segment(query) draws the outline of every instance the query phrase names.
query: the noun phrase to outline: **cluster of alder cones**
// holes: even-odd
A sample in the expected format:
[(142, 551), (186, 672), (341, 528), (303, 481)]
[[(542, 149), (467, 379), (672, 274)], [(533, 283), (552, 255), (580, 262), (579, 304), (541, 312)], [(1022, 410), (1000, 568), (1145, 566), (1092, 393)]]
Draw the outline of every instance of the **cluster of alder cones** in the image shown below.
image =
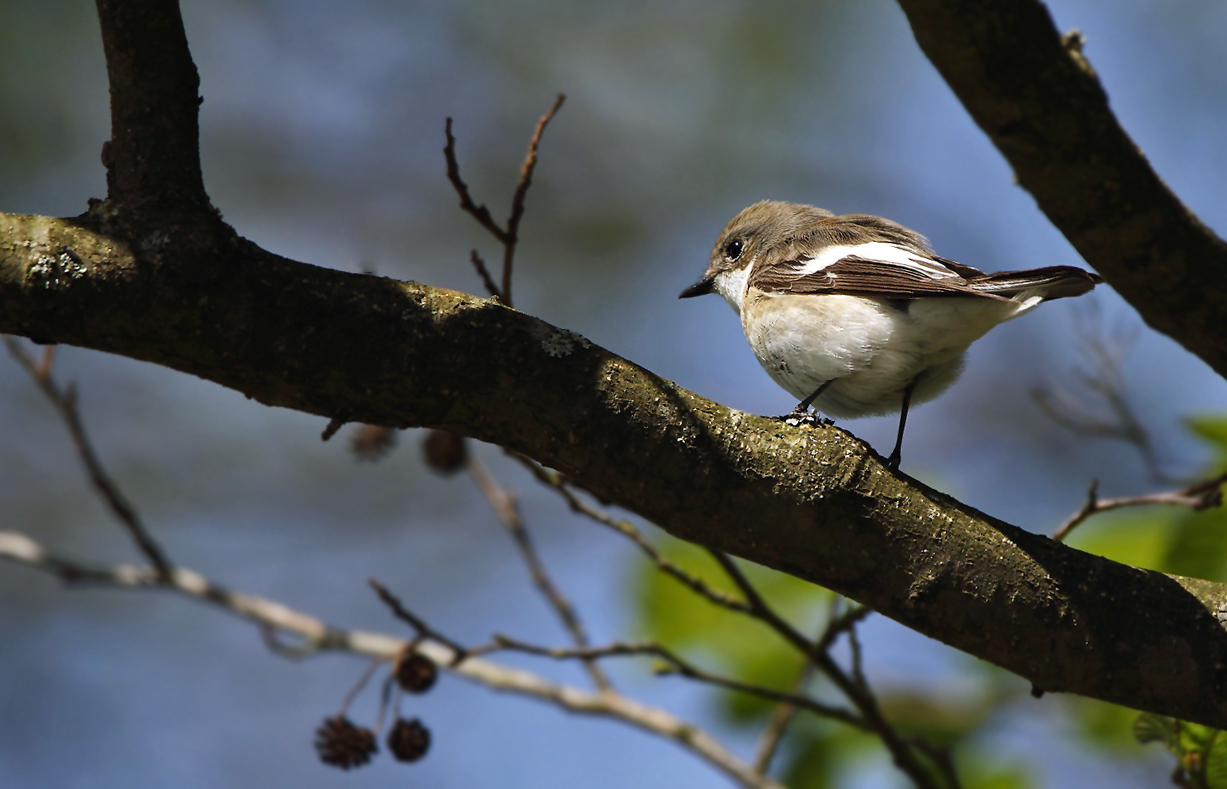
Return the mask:
[[(322, 762), (347, 770), (366, 765), (378, 751), (378, 736), (372, 729), (355, 724), (342, 713), (325, 719), (316, 732), (315, 748)], [(406, 720), (398, 714), (385, 739), (386, 747), (399, 762), (414, 762), (419, 760), (430, 750), (431, 732), (416, 718)], [(404, 693), (423, 694), (435, 684), (439, 672), (435, 663), (423, 655), (407, 650), (396, 661), (392, 677)]]

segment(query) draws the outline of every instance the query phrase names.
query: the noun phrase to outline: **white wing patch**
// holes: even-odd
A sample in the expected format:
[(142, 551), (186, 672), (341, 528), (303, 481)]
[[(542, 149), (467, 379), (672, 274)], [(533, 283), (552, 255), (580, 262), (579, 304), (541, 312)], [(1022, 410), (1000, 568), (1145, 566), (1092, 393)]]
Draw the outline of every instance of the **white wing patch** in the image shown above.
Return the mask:
[(804, 276), (814, 274), (848, 257), (853, 256), (905, 267), (932, 279), (960, 279), (959, 275), (945, 266), (916, 250), (884, 242), (867, 242), (853, 245), (836, 245), (824, 247), (811, 257), (802, 259), (802, 265), (796, 269), (798, 276)]

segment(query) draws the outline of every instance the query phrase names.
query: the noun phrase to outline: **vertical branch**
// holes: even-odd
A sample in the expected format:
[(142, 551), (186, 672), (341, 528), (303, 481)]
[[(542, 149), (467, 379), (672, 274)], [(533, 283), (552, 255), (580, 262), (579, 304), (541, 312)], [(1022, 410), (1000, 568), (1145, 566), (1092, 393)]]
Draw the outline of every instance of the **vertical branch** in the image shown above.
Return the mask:
[(545, 128), (565, 101), (565, 94), (559, 93), (550, 109), (539, 119), (529, 143), (528, 151), (522, 165), (506, 228), (499, 226), (485, 205), (476, 203), (467, 185), (461, 177), (455, 149), (456, 141), (452, 131), (452, 118), (447, 118), (445, 126), (446, 143), (444, 150), (448, 178), (460, 199), (461, 209), (470, 215), (503, 245), (503, 269), (501, 286), (496, 286), (477, 251), (472, 252), (471, 260), (492, 296), (511, 306), (511, 288), (514, 256), (518, 240), (519, 227), (524, 214), (526, 198), (536, 164), (541, 137)]
[(502, 278), (502, 292), (505, 302), (511, 306), (511, 281), (515, 248), (518, 241), (518, 229), (524, 213), (526, 196), (530, 186), (537, 159), (538, 148), (543, 131), (565, 101), (565, 94), (559, 93), (550, 109), (539, 120), (529, 144), (528, 151), (521, 168), (520, 178), (513, 198), (511, 213), (507, 223), (506, 232), (507, 239), (504, 245), (504, 262)]
[(209, 206), (200, 166), (198, 113), (200, 80), (190, 52), (177, 0), (96, 0), (107, 66), (111, 100), (111, 140), (104, 150), (110, 197), (125, 204), (157, 208), (201, 208)]

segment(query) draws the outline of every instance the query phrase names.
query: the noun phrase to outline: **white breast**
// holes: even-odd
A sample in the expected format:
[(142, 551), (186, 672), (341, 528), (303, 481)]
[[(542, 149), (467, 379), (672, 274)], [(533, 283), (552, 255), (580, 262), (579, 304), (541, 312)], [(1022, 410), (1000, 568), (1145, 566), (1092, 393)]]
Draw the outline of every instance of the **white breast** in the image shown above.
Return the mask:
[(758, 360), (773, 379), (800, 401), (806, 398), (826, 382), (835, 381), (814, 404), (821, 412), (838, 417), (856, 417), (900, 410), (904, 389), (919, 377), (913, 403), (934, 398), (951, 384), (960, 374), (963, 355), (970, 344), (999, 323), (1013, 316), (1021, 305), (996, 300), (969, 298), (931, 298), (914, 300), (905, 311), (877, 299), (846, 295), (787, 295), (749, 289), (741, 311), (745, 333)]

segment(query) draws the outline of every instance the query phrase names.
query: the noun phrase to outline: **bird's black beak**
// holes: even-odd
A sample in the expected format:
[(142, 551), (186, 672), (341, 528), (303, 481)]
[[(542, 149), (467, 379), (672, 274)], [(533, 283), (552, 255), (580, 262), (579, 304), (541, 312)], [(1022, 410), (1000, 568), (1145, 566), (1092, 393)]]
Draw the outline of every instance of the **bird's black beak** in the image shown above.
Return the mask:
[(679, 298), (687, 298), (709, 294), (713, 292), (714, 278), (709, 275), (684, 290), (680, 293)]

